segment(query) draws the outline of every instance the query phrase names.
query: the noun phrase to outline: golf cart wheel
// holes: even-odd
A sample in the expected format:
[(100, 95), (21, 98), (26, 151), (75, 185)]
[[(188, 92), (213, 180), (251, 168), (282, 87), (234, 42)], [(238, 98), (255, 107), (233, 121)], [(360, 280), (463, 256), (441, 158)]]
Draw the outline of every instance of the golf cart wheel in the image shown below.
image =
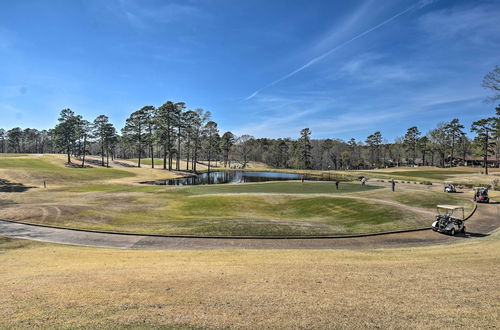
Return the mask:
[(466, 230), (466, 229), (465, 225), (461, 230), (461, 233), (465, 234)]
[(450, 233), (451, 236), (455, 236), (455, 230), (456, 229), (452, 228), (449, 233)]

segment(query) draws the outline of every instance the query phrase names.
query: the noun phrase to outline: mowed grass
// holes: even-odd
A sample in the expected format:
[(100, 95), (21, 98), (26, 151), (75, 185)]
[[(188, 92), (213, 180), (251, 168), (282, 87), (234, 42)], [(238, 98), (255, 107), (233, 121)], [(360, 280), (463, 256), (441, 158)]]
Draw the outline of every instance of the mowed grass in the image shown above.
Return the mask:
[(410, 229), (429, 225), (429, 220), (421, 215), (390, 205), (386, 205), (371, 201), (358, 200), (353, 198), (317, 197), (300, 197), (273, 195), (258, 196), (238, 195), (221, 196), (205, 195), (190, 196), (180, 192), (118, 192), (109, 190), (97, 192), (80, 197), (87, 199), (91, 208), (76, 204), (73, 212), (56, 217), (31, 217), (28, 221), (90, 229), (147, 233), (201, 235), (234, 235), (238, 236), (255, 235), (271, 236), (316, 235), (336, 235)]
[(474, 206), (474, 202), (470, 200), (469, 196), (466, 194), (455, 194), (436, 192), (404, 192), (393, 196), (395, 200), (400, 203), (407, 205), (423, 208), (431, 209), (435, 209), (437, 205), (441, 204), (462, 206), (465, 207), (466, 212), (470, 212)]
[[(403, 167), (374, 170), (356, 171), (351, 172), (360, 175), (365, 175), (369, 177), (393, 178), (397, 180), (428, 181), (437, 182), (450, 181), (458, 183), (466, 183), (468, 178), (470, 177), (479, 182), (487, 182), (493, 179), (493, 176), (478, 175), (485, 170), (481, 168), (464, 167), (442, 168), (428, 166), (424, 167)], [(497, 168), (491, 168), (490, 173), (496, 173), (500, 170)]]
[(68, 168), (49, 159), (45, 158), (0, 158), (0, 176), (4, 174), (17, 182), (26, 183), (31, 183), (35, 182), (42, 185), (44, 180), (51, 184), (58, 184), (71, 185), (76, 183), (107, 180), (114, 179), (132, 177), (136, 175), (131, 172), (117, 169), (99, 168)]
[(359, 251), (337, 250), (317, 250), (129, 251), (67, 246), (0, 239), (0, 280), (2, 287), (0, 298), (0, 328), (239, 328), (252, 329), (299, 328), (312, 329), (335, 328), (431, 329), (452, 328), (483, 329), (498, 326), (500, 278), (500, 241), (497, 233), (491, 237), (458, 244), (421, 248)]
[(89, 185), (81, 185), (73, 187), (64, 188), (65, 191), (78, 192), (139, 192), (150, 193), (154, 192), (163, 191), (166, 189), (165, 186), (151, 186), (147, 185), (113, 184), (91, 184)]
[(439, 169), (434, 170), (419, 170), (397, 171), (392, 172), (388, 171), (371, 171), (368, 173), (372, 173), (374, 177), (377, 175), (392, 176), (397, 179), (412, 179), (410, 178), (419, 179), (437, 180), (442, 181), (450, 178), (454, 175), (461, 174), (465, 174), (472, 173), (469, 171), (459, 170)]
[(334, 182), (269, 182), (267, 183), (261, 183), (253, 184), (249, 183), (245, 184), (229, 184), (215, 185), (193, 186), (186, 188), (182, 188), (185, 192), (193, 194), (227, 194), (250, 193), (270, 193), (293, 194), (337, 194), (359, 192), (379, 189), (380, 187), (371, 185), (367, 185), (363, 187), (359, 184), (342, 182), (339, 185), (339, 189), (337, 190)]
[(431, 210), (436, 210), (436, 206), (440, 204), (463, 206), (465, 207), (466, 212), (470, 212), (474, 208), (474, 203), (471, 199), (471, 194), (465, 193), (459, 193), (453, 194), (430, 190), (405, 190), (394, 193), (389, 193), (377, 194), (375, 191), (364, 194), (364, 196), (368, 196), (385, 200), (391, 200), (408, 206)]
[(20, 157), (24, 157), (31, 156), (28, 154), (24, 154), (8, 153), (0, 153), (0, 158), (9, 158)]

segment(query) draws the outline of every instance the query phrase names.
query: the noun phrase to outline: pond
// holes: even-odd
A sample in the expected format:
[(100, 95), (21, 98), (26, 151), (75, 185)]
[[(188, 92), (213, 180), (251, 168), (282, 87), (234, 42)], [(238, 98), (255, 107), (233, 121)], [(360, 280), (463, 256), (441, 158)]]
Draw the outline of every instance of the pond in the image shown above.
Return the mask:
[[(150, 181), (140, 182), (144, 184), (167, 185), (181, 186), (188, 185), (222, 184), (231, 183), (246, 183), (259, 182), (274, 181), (297, 180), (302, 180), (302, 174), (294, 173), (273, 172), (261, 171), (218, 171), (216, 172), (204, 173), (194, 176), (173, 179)], [(304, 180), (315, 181), (329, 181), (329, 178), (318, 177), (314, 176), (304, 175)]]

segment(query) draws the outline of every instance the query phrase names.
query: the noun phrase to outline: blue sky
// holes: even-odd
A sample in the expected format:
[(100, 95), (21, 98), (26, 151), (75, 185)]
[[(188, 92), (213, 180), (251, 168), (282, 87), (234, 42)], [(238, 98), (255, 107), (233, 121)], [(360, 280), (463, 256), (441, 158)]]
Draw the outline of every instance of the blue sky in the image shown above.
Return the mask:
[(494, 113), (494, 105), (482, 102), (491, 93), (481, 87), (482, 77), (500, 63), (500, 1), (397, 0), (329, 1), (252, 0), (246, 1), (223, 0), (159, 1), (142, 0), (2, 1), (0, 6), (0, 128), (22, 127), (49, 128), (55, 124), (61, 108), (70, 108), (92, 121), (99, 114), (107, 114), (120, 130), (130, 112), (150, 104), (158, 106), (167, 100), (185, 101), (189, 109), (200, 108), (211, 111), (221, 130), (230, 130), (237, 134), (251, 134), (258, 137), (297, 137), (300, 128), (310, 127), (314, 138), (332, 137), (362, 139), (379, 129), (387, 140), (403, 135), (408, 127), (417, 125), (424, 133), (439, 123), (457, 117), (466, 124)]

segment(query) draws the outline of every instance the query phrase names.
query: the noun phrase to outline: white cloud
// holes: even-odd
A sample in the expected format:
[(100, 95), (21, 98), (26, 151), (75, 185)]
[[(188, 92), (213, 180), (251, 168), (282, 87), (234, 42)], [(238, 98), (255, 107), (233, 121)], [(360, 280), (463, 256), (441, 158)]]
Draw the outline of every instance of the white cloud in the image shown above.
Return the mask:
[(375, 84), (386, 83), (391, 81), (395, 82), (406, 81), (414, 81), (422, 78), (425, 74), (424, 72), (415, 70), (412, 66), (404, 62), (404, 59), (397, 62), (393, 59), (389, 59), (384, 55), (377, 53), (366, 53), (360, 55), (341, 66), (339, 70), (335, 72), (335, 77), (339, 76), (367, 82), (371, 84)]
[(457, 39), (462, 43), (469, 41), (479, 44), (492, 44), (498, 42), (500, 34), (498, 26), (500, 14), (500, 5), (478, 4), (474, 6), (470, 4), (468, 5), (443, 9), (431, 12), (421, 17), (419, 21), (420, 28), (433, 38), (440, 40), (446, 40)]
[(208, 15), (199, 9), (200, 8), (191, 4), (183, 3), (162, 3), (161, 5), (153, 4), (148, 4), (147, 2), (143, 1), (119, 0), (115, 9), (132, 24), (138, 27), (146, 27), (152, 23), (172, 23), (182, 21), (188, 18), (194, 18)]
[(360, 5), (344, 19), (340, 22), (335, 22), (328, 31), (324, 32), (317, 40), (312, 48), (313, 51), (317, 53), (322, 52), (328, 49), (333, 45), (340, 42), (348, 36), (353, 34), (355, 30), (359, 30), (359, 27), (365, 23), (368, 15), (373, 16), (373, 10), (372, 6), (373, 0), (369, 0), (364, 2)]

